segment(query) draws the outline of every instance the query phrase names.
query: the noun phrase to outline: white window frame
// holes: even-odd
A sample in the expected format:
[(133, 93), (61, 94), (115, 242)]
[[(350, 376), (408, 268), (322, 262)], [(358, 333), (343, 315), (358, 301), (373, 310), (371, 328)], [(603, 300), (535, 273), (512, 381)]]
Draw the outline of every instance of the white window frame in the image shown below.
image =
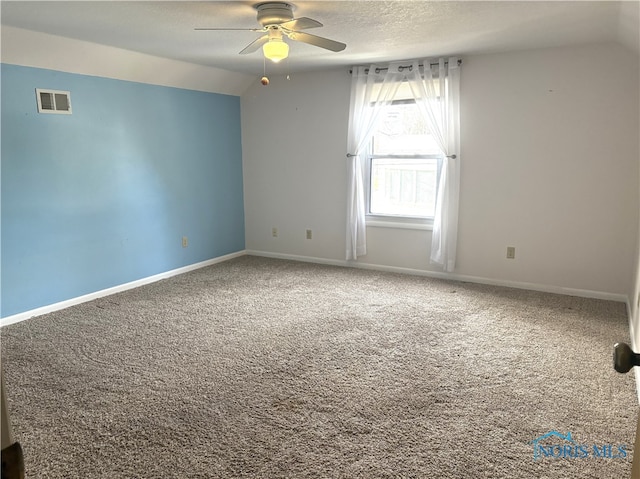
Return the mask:
[[(381, 227), (407, 229), (432, 230), (433, 226), (434, 217), (421, 217), (400, 215), (384, 214), (375, 214), (371, 213), (371, 196), (372, 166), (373, 160), (381, 158), (413, 159), (437, 160), (437, 173), (436, 177), (439, 179), (445, 154), (411, 155), (399, 155), (387, 154), (375, 155), (372, 153), (373, 149), (373, 136), (367, 154), (364, 168), (364, 172), (366, 219), (366, 225), (372, 227)], [(398, 100), (391, 103), (406, 103), (406, 100)], [(439, 183), (437, 179), (436, 184), (436, 197)]]

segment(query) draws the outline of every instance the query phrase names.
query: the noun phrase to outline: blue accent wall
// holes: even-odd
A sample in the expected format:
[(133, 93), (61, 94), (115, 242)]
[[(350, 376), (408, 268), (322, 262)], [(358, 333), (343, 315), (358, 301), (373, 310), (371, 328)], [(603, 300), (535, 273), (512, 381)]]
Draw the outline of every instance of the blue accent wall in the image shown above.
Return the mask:
[[(240, 97), (1, 64), (1, 316), (9, 316), (241, 250), (245, 248), (240, 111)], [(71, 91), (72, 115), (38, 114), (35, 88)], [(182, 236), (188, 236), (188, 248), (182, 248)]]

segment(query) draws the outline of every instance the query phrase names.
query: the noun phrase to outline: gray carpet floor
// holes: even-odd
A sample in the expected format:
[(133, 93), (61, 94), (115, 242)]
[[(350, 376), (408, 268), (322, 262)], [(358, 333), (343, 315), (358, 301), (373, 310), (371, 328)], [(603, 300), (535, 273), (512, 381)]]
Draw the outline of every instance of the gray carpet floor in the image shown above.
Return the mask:
[[(638, 409), (633, 374), (620, 375), (612, 369), (612, 344), (629, 340), (625, 306), (621, 303), (419, 277), (246, 256), (2, 328), (2, 361), (15, 434), (25, 450), (27, 478), (628, 478)], [(556, 456), (534, 457), (536, 439), (552, 431), (571, 435), (572, 442), (553, 436), (541, 442)], [(595, 458), (594, 445), (606, 456)]]

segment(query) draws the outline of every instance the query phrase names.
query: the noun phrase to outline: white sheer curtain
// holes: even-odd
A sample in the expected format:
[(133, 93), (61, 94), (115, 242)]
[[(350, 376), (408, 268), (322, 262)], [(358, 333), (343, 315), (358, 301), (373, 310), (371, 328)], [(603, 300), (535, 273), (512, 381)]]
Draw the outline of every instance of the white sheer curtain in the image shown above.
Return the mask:
[(406, 76), (417, 104), (427, 121), (430, 131), (438, 143), (445, 156), (440, 175), (432, 235), (431, 254), (430, 258), (431, 262), (442, 266), (444, 271), (451, 272), (455, 269), (457, 238), (458, 218), (460, 146), (460, 120), (459, 116), (460, 102), (460, 66), (457, 58), (450, 58), (446, 61), (441, 58), (437, 65), (431, 65), (427, 59), (421, 63), (425, 66), (420, 69), (418, 61), (413, 61), (411, 69)]
[(451, 272), (455, 269), (457, 237), (459, 184), (459, 98), (460, 70), (458, 58), (439, 59), (438, 64), (432, 65), (430, 61), (395, 62), (384, 68), (374, 65), (367, 67), (353, 67), (352, 74), (348, 142), (348, 190), (346, 259), (350, 260), (366, 254), (366, 236), (364, 188), (364, 168), (367, 150), (377, 120), (382, 107), (391, 103), (402, 81), (408, 81), (417, 104), (445, 156), (440, 174), (432, 237), (431, 262), (442, 266), (444, 271)]
[(391, 102), (404, 76), (400, 72), (400, 63), (396, 63), (382, 69), (374, 64), (368, 67), (353, 67), (352, 74), (348, 139), (348, 186), (346, 260), (355, 260), (358, 256), (366, 255), (366, 236), (364, 186), (364, 167), (368, 146), (375, 125), (382, 107)]

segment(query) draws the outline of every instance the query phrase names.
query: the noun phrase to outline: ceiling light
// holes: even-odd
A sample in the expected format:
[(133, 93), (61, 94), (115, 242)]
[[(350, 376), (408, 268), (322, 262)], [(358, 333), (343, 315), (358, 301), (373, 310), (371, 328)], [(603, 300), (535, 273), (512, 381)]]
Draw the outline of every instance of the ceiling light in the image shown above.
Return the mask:
[(264, 57), (276, 63), (288, 57), (289, 48), (288, 44), (281, 39), (283, 38), (270, 38), (268, 43), (264, 44), (263, 49)]

